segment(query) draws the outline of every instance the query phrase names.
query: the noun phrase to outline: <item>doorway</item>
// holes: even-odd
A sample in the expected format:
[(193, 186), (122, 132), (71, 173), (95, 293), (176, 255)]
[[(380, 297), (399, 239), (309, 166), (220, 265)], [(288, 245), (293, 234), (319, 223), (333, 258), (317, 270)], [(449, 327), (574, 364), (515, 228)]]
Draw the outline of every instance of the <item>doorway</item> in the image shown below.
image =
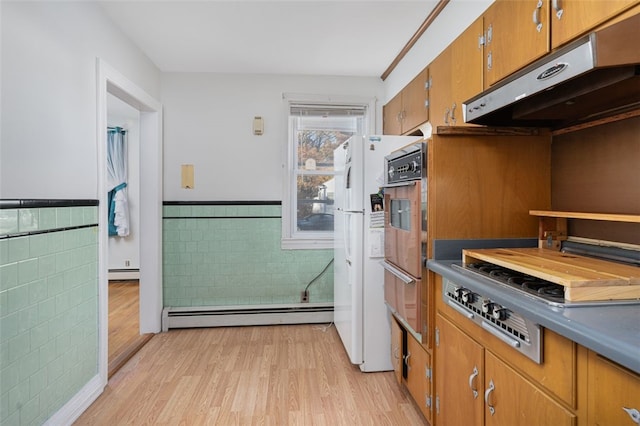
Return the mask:
[[(138, 199), (140, 216), (138, 245), (139, 259), (139, 290), (138, 335), (158, 333), (161, 329), (162, 299), (162, 144), (161, 128), (162, 118), (161, 104), (102, 60), (97, 59), (98, 85), (97, 97), (98, 159), (98, 174), (100, 206), (107, 206), (106, 173), (106, 130), (108, 126), (109, 98), (114, 97), (136, 111), (139, 116), (139, 195)], [(109, 340), (109, 242), (107, 228), (108, 219), (106, 208), (100, 208), (98, 220), (99, 224), (99, 348), (99, 375), (104, 386), (108, 382), (109, 364), (108, 348)]]
[(114, 374), (152, 337), (152, 333), (140, 334), (139, 290), (140, 252), (139, 245), (140, 195), (140, 111), (111, 94), (107, 92), (107, 115), (108, 127), (122, 129), (119, 133), (123, 136), (125, 151), (124, 159), (126, 174), (128, 225), (128, 236), (109, 236), (108, 241), (108, 363), (108, 379)]

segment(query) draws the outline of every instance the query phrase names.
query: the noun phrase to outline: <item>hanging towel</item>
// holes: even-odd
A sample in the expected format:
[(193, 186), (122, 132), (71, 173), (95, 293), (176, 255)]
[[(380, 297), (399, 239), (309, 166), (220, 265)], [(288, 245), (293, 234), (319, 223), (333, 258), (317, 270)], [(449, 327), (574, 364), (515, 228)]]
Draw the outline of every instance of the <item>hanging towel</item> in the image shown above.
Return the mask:
[(122, 183), (108, 193), (109, 215), (109, 236), (119, 236), (123, 237), (129, 235), (128, 203), (126, 193), (126, 183)]

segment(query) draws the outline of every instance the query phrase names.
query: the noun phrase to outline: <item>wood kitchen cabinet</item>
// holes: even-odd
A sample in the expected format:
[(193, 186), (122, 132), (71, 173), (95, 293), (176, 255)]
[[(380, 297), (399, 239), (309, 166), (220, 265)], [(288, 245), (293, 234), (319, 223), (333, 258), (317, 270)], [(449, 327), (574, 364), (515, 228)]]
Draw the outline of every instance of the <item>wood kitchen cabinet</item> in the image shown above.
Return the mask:
[(431, 422), (431, 408), (432, 404), (431, 391), (431, 368), (430, 357), (425, 348), (410, 334), (407, 334), (407, 352), (405, 361), (407, 369), (407, 373), (406, 384), (407, 388), (423, 414), (428, 421)]
[(556, 48), (587, 32), (591, 29), (604, 22), (627, 8), (637, 2), (637, 0), (552, 0), (551, 5), (551, 23), (550, 21), (552, 49)]
[(451, 61), (452, 55), (452, 48), (445, 48), (429, 65), (430, 76), (429, 93), (430, 122), (435, 132), (438, 126), (449, 126), (452, 122), (451, 118), (452, 94), (451, 85), (452, 87), (452, 65)]
[(497, 0), (487, 10), (484, 15), (485, 52), (484, 63), (484, 85), (485, 89), (543, 56), (549, 52), (588, 32), (638, 3), (636, 0)]
[(437, 337), (435, 351), (435, 405), (436, 425), (459, 425), (478, 426), (483, 425), (484, 348), (440, 315), (436, 315), (436, 322)]
[(430, 121), (433, 127), (442, 126), (465, 126), (462, 107), (463, 102), (476, 95), (483, 90), (483, 75), (481, 71), (483, 64), (483, 47), (482, 43), (483, 23), (482, 16), (472, 24), (448, 47), (429, 65), (429, 76), (430, 80), (429, 89)]
[(631, 426), (640, 424), (640, 376), (602, 357), (591, 350), (588, 355), (588, 390), (589, 394), (588, 413), (588, 424), (592, 426), (601, 425)]
[(435, 350), (436, 368), (435, 372), (436, 424), (497, 425), (509, 426), (522, 424), (542, 426), (546, 425), (571, 426), (575, 424), (576, 416), (543, 392), (532, 382), (470, 337), (440, 314), (436, 317), (436, 346)]
[(419, 126), (429, 120), (429, 97), (428, 86), (429, 72), (428, 67), (422, 70), (406, 87), (386, 104), (383, 108), (383, 134), (396, 135), (406, 134), (414, 130)]
[(462, 424), (475, 425), (576, 425), (577, 418), (587, 411), (578, 404), (578, 345), (548, 329), (543, 330), (543, 348), (542, 361), (539, 365), (469, 319), (442, 299), (442, 276), (435, 274), (434, 284), (436, 305), (435, 342), (433, 354), (434, 420), (436, 425)]
[(549, 52), (550, 48), (549, 13), (549, 0), (522, 0), (518, 1), (506, 0), (496, 0), (487, 10), (484, 15), (485, 52), (484, 65), (484, 83), (485, 89)]
[(432, 387), (431, 360), (429, 353), (415, 337), (402, 326), (398, 322), (392, 314), (391, 323), (392, 321), (391, 353), (394, 370), (397, 380), (406, 387), (426, 419), (431, 423), (432, 413), (432, 404), (431, 391)]
[(392, 316), (391, 321), (391, 358), (393, 367), (397, 382), (402, 384), (403, 374), (403, 330), (396, 320)]

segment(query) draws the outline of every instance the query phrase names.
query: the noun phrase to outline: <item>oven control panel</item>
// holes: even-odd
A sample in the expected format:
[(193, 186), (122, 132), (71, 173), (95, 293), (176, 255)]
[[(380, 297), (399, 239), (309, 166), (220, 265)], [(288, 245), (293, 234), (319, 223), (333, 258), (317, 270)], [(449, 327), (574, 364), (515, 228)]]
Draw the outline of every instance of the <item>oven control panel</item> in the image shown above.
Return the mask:
[(387, 183), (395, 183), (407, 181), (418, 180), (424, 176), (425, 172), (424, 157), (422, 151), (420, 150), (398, 157), (386, 157), (386, 163)]

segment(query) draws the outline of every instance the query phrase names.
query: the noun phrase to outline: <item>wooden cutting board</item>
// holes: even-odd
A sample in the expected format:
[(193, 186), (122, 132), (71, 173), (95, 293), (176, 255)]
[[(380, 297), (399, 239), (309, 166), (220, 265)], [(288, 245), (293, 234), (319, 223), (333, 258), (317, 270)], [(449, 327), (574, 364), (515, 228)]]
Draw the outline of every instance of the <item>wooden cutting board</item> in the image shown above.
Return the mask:
[(542, 248), (501, 248), (497, 249), (463, 249), (463, 264), (481, 261), (488, 262), (558, 284), (565, 286), (565, 299), (575, 301), (633, 299), (640, 298), (640, 267), (636, 267)]

